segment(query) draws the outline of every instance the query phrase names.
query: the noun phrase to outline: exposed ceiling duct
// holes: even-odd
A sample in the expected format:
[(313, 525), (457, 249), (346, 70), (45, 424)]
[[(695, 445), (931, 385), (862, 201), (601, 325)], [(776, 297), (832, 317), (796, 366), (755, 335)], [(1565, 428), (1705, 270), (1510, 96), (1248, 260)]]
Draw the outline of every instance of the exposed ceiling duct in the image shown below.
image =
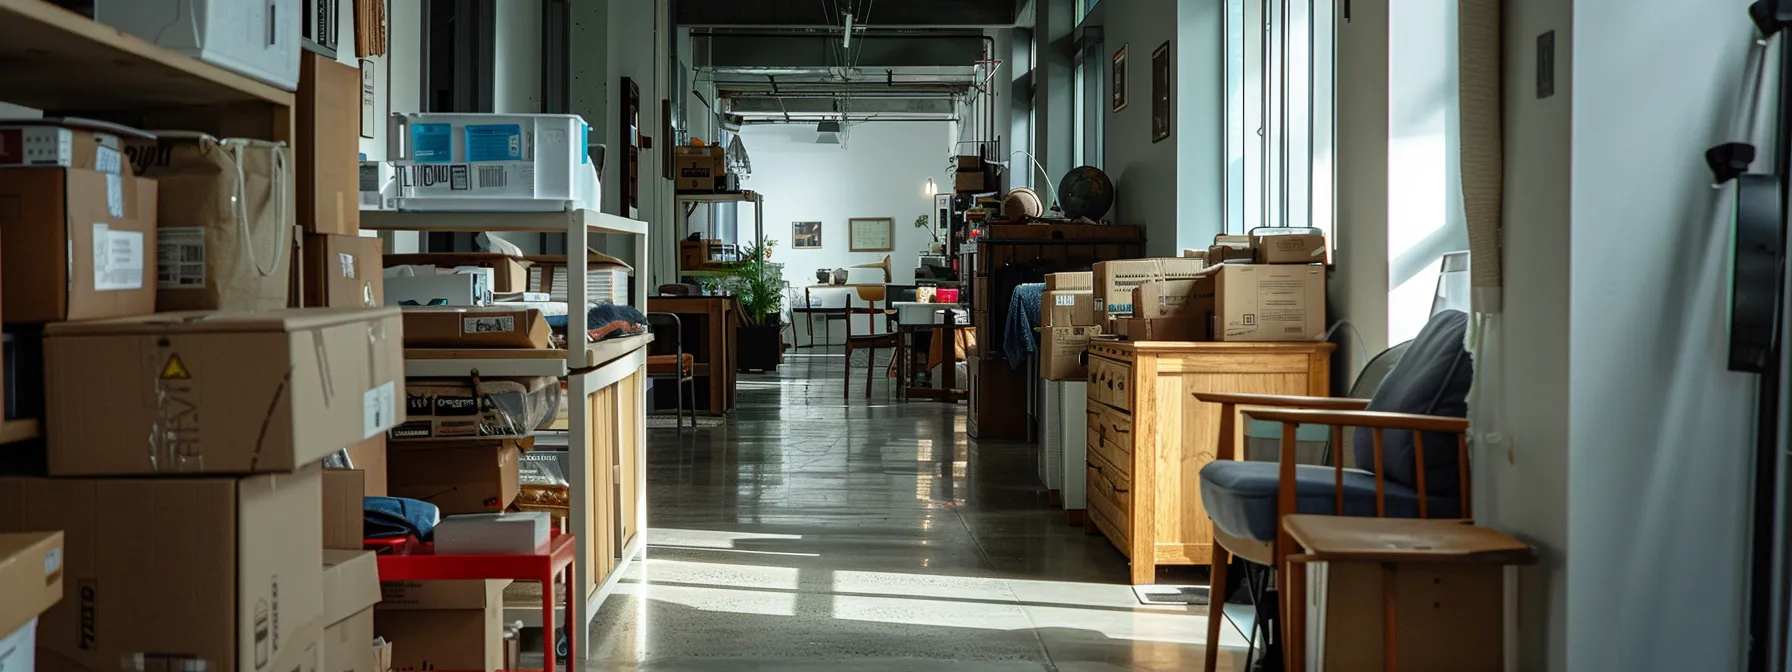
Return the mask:
[[(680, 0), (676, 5), (674, 18), (680, 26), (690, 27), (843, 27), (842, 18), (829, 9), (830, 3), (796, 2), (789, 0)], [(1010, 27), (1015, 25), (1018, 7), (1016, 0), (883, 0), (874, 3), (858, 17), (857, 21), (868, 21), (885, 27), (943, 27), (982, 28)], [(841, 12), (846, 11), (846, 3), (840, 3)]]
[(699, 30), (693, 33), (700, 80), (714, 87), (718, 110), (741, 117), (743, 123), (814, 123), (821, 120), (872, 121), (943, 121), (953, 119), (960, 102), (978, 82), (976, 65), (986, 52), (987, 40), (977, 31), (892, 29), (879, 25), (854, 33), (850, 58), (842, 48), (842, 29), (804, 29)]

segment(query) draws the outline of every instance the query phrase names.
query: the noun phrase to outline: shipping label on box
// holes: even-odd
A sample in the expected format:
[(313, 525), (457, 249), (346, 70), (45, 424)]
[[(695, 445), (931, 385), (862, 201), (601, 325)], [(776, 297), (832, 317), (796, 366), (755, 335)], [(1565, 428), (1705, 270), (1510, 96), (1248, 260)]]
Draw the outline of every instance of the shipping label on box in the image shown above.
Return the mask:
[(1206, 267), (1202, 260), (1187, 258), (1163, 258), (1108, 261), (1096, 263), (1093, 268), (1094, 306), (1099, 321), (1131, 316), (1133, 312), (1133, 289), (1144, 282), (1171, 279), (1191, 279)]
[(1088, 291), (1046, 291), (1043, 297), (1045, 326), (1059, 327), (1074, 326), (1096, 326), (1096, 316), (1093, 306), (1093, 294)]
[(535, 167), (530, 163), (481, 164), (463, 163), (436, 164), (401, 166), (399, 170), (401, 197), (408, 198), (450, 197), (506, 197), (529, 198), (535, 195)]
[(1325, 331), (1325, 267), (1320, 264), (1298, 265), (1269, 265), (1225, 264), (1202, 276), (1201, 282), (1211, 287), (1213, 292), (1212, 338), (1221, 341), (1322, 341)]

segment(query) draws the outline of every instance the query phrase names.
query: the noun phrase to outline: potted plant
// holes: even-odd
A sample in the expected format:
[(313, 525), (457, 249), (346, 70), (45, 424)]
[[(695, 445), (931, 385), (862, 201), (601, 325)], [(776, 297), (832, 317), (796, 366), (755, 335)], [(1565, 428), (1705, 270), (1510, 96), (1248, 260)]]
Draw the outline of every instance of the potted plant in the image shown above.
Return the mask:
[(786, 283), (782, 277), (782, 265), (768, 261), (776, 241), (761, 238), (758, 242), (745, 248), (740, 261), (730, 265), (723, 285), (738, 299), (743, 322), (738, 328), (738, 368), (742, 371), (774, 371), (781, 360), (782, 307)]

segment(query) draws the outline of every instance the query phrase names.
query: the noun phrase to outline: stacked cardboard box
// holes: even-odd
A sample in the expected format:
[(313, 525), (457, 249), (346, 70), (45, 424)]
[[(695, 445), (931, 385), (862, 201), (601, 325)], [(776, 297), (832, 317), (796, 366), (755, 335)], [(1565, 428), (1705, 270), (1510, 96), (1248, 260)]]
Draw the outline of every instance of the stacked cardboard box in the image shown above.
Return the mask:
[(1110, 297), (1105, 314), (1114, 319), (1111, 331), (1129, 340), (1230, 341), (1309, 341), (1322, 339), (1325, 331), (1325, 265), (1308, 261), (1325, 258), (1325, 236), (1313, 230), (1295, 229), (1249, 235), (1219, 235), (1207, 250), (1187, 250), (1177, 264), (1165, 268), (1161, 260), (1136, 260), (1097, 265), (1097, 286), (1109, 285), (1111, 297), (1130, 293), (1123, 306)]
[(1040, 376), (1048, 381), (1079, 380), (1086, 376), (1086, 366), (1082, 360), (1082, 354), (1091, 338), (1101, 333), (1094, 305), (1093, 272), (1069, 272), (1047, 274), (1041, 310), (1042, 324), (1039, 337)]

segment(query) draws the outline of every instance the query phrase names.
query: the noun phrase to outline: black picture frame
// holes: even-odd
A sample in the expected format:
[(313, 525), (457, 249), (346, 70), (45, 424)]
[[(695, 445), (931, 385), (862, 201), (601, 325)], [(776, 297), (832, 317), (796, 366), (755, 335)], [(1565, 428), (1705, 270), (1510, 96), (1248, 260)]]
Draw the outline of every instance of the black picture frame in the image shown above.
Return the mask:
[(1174, 85), (1171, 76), (1170, 42), (1166, 41), (1152, 53), (1152, 133), (1153, 143), (1168, 139), (1171, 135), (1174, 115), (1173, 102)]
[(1128, 104), (1127, 77), (1126, 79), (1128, 45), (1122, 45), (1115, 53), (1112, 59), (1112, 108), (1114, 112), (1118, 112), (1126, 108)]

